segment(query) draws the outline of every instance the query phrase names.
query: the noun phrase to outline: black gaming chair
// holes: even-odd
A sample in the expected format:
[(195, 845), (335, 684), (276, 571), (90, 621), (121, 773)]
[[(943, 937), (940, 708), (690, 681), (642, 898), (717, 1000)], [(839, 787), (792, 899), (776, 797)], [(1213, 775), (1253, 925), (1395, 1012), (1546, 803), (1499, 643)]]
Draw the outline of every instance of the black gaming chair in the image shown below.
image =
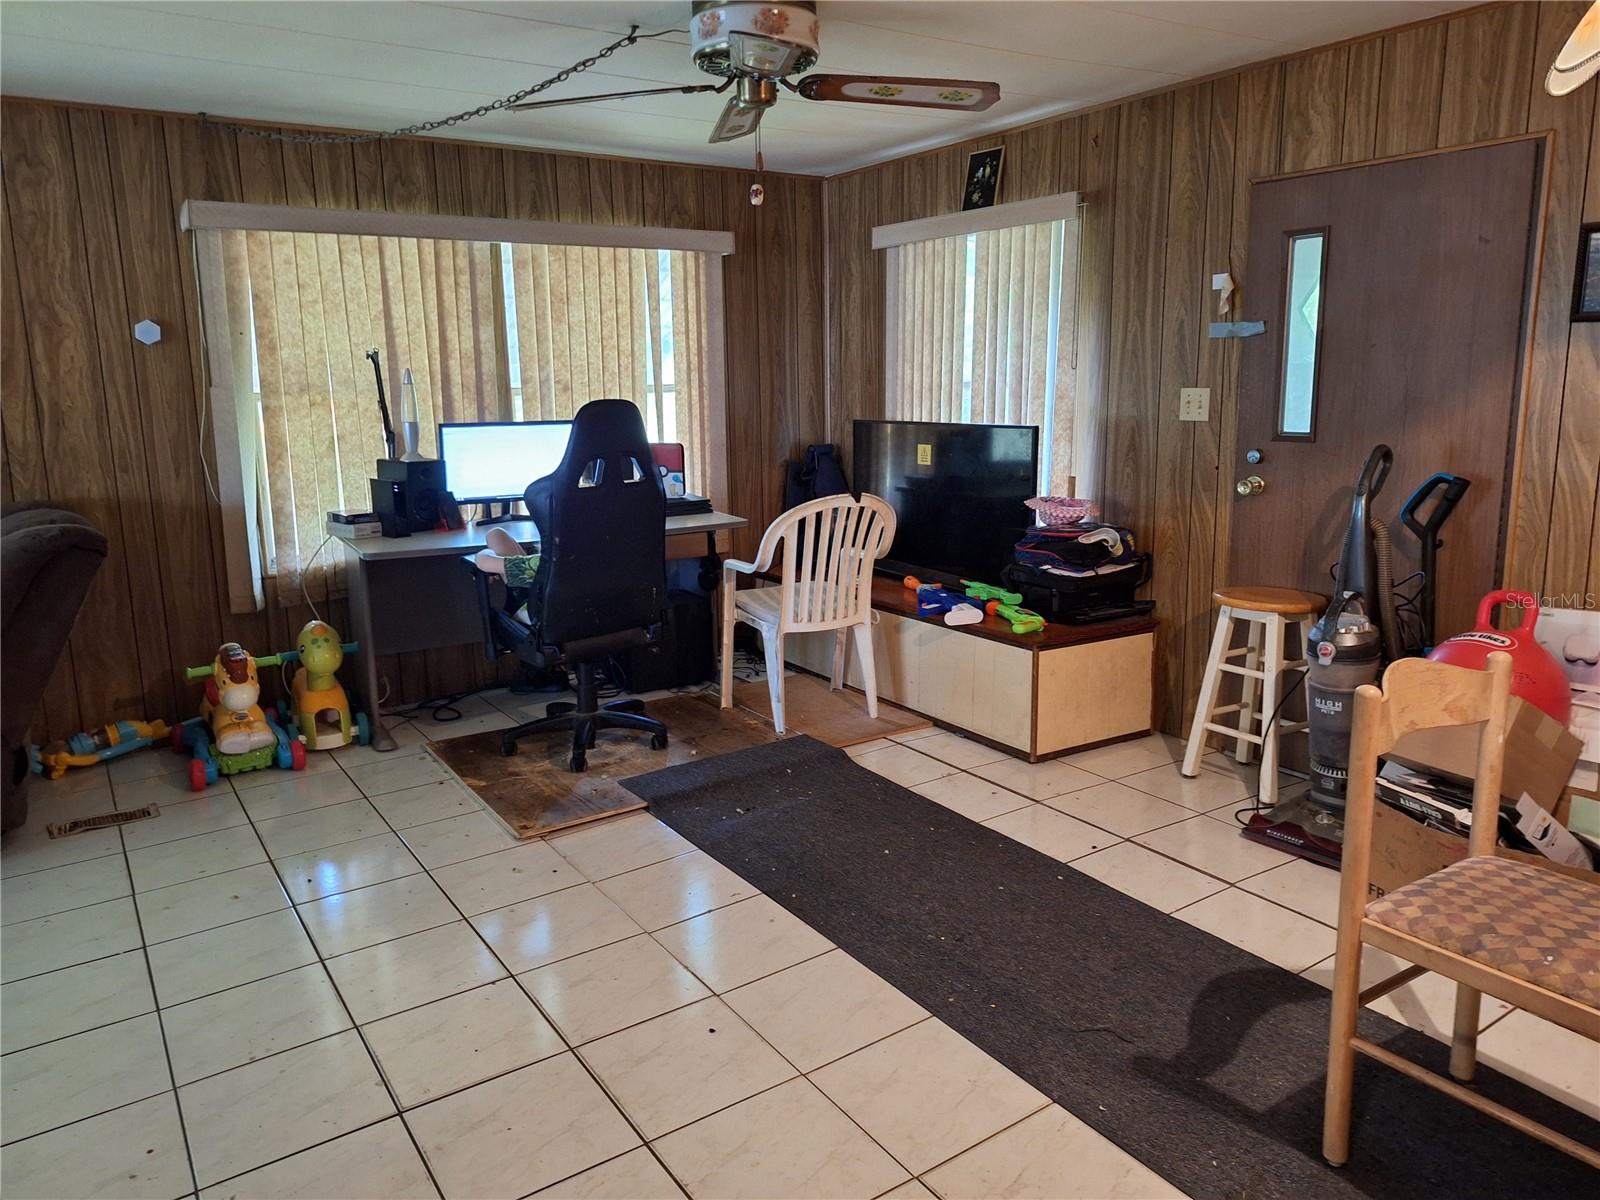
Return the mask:
[[(518, 739), (528, 734), (572, 730), (571, 770), (581, 772), (599, 729), (616, 728), (650, 732), (652, 749), (665, 749), (669, 734), (664, 724), (645, 715), (638, 699), (597, 705), (596, 664), (610, 657), (658, 639), (665, 609), (665, 498), (638, 407), (623, 399), (602, 399), (585, 404), (575, 415), (566, 454), (554, 472), (528, 486), (524, 500), (540, 532), (540, 561), (531, 587), (507, 590), (506, 602), (497, 610), (491, 602), (487, 576), (477, 573), (488, 644), (514, 653), (537, 668), (570, 667), (577, 677), (576, 703), (551, 703), (544, 717), (503, 732), (501, 753), (514, 755)], [(526, 601), (526, 619), (517, 615)]]

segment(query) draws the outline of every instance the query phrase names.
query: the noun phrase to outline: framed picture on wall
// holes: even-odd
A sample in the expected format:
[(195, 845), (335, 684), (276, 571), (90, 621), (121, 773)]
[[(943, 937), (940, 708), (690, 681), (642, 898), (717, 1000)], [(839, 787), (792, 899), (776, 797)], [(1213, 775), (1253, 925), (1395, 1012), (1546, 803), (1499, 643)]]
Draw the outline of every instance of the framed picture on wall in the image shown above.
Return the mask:
[(1600, 222), (1583, 224), (1580, 229), (1578, 260), (1575, 271), (1574, 293), (1572, 315), (1572, 321), (1600, 321)]
[(965, 211), (993, 206), (997, 200), (1003, 164), (1004, 146), (999, 146), (970, 153), (961, 209)]

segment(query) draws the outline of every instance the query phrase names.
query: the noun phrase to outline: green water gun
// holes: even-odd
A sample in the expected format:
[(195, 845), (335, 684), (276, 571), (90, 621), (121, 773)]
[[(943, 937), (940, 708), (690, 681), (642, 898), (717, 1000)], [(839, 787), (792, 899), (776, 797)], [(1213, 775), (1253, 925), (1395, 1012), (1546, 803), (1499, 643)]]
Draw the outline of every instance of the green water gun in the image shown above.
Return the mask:
[(1001, 604), (1009, 606), (1020, 606), (1024, 598), (1021, 594), (975, 581), (961, 580), (962, 586), (968, 596), (982, 603), (997, 601)]
[(1011, 629), (1014, 634), (1021, 634), (1041, 631), (1047, 622), (1037, 613), (1017, 605), (990, 601), (984, 607), (989, 614), (1011, 622)]

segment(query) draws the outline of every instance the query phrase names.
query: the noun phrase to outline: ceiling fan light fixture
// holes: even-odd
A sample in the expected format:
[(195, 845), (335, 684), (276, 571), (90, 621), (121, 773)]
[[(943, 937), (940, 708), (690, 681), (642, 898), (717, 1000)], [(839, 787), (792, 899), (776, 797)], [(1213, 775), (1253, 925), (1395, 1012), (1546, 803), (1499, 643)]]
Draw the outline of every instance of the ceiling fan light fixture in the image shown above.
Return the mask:
[(720, 76), (755, 74), (774, 79), (812, 67), (819, 60), (818, 23), (815, 3), (802, 0), (791, 3), (757, 3), (746, 0), (694, 0), (690, 28), (694, 61), (701, 70)]
[(1552, 96), (1564, 96), (1574, 91), (1600, 72), (1600, 0), (1595, 0), (1574, 29), (1571, 35), (1558, 53), (1546, 77), (1545, 90)]

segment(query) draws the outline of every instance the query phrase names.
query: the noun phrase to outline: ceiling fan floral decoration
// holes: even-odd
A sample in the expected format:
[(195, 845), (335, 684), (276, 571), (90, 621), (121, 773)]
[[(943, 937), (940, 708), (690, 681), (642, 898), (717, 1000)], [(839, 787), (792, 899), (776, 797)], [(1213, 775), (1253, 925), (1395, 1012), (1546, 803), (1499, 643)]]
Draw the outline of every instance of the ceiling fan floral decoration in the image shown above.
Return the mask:
[(814, 0), (791, 0), (781, 3), (758, 3), (751, 0), (693, 0), (690, 25), (692, 61), (699, 70), (722, 80), (718, 83), (688, 84), (601, 95), (580, 96), (513, 105), (520, 110), (643, 96), (731, 92), (709, 140), (715, 144), (754, 134), (765, 111), (775, 105), (783, 89), (810, 101), (884, 104), (907, 107), (985, 111), (1001, 98), (998, 83), (934, 78), (817, 74), (794, 78), (815, 66), (820, 59), (819, 26)]

